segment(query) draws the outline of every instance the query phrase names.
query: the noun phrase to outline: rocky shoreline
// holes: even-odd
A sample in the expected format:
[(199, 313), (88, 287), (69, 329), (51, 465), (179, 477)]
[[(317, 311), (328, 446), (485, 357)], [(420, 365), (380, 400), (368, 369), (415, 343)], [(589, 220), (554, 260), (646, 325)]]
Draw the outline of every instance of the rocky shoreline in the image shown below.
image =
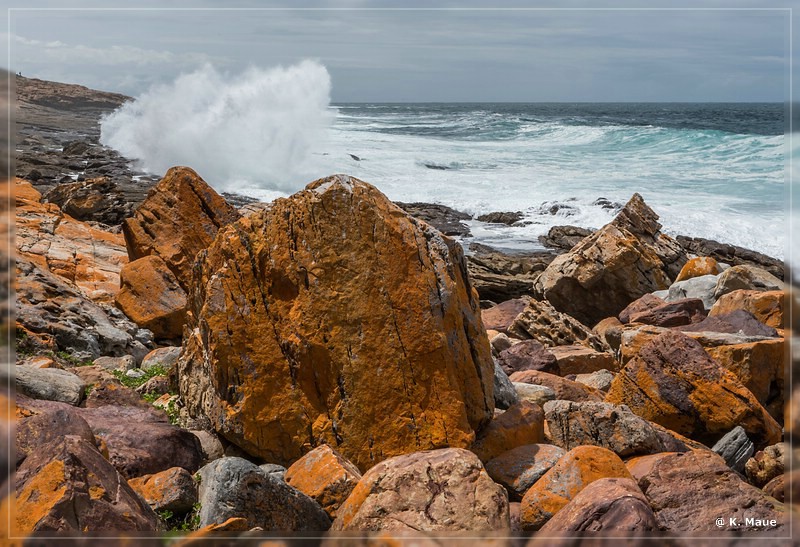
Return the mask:
[[(467, 236), (469, 215), (435, 204), (394, 204), (368, 183), (342, 174), (319, 179), (293, 195), (268, 204), (218, 194), (189, 167), (174, 167), (157, 180), (133, 172), (125, 159), (97, 145), (97, 118), (127, 98), (18, 77), (20, 146), (16, 182), (16, 361), (0, 429), (17, 440), (3, 472), (3, 513), (15, 508), (14, 536), (185, 533), (181, 546), (219, 535), (257, 544), (274, 532), (334, 537), (355, 533), (401, 538), (484, 534), (496, 544), (516, 544), (515, 535), (551, 536), (591, 531), (605, 536), (712, 535), (732, 540), (742, 533), (786, 538), (796, 509), (789, 501), (800, 486), (789, 441), (798, 424), (785, 362), (794, 325), (788, 322), (797, 291), (783, 282), (783, 264), (756, 252), (710, 241), (667, 236), (653, 211), (637, 193), (598, 231), (556, 226), (541, 242), (552, 250), (511, 255), (475, 244), (465, 251), (454, 237)], [(486, 216), (485, 222), (519, 222), (513, 212)]]

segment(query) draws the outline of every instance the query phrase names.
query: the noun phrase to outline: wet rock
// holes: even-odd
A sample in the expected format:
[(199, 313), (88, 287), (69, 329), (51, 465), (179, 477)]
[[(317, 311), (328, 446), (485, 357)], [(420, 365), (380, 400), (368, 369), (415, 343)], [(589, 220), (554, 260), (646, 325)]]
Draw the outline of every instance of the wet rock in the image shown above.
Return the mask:
[[(118, 226), (127, 218), (132, 215), (135, 204), (128, 200), (124, 192), (115, 181), (107, 177), (99, 177), (86, 180), (64, 184), (59, 184), (43, 195), (43, 201), (58, 205), (63, 212), (79, 221), (94, 221), (110, 226)], [(67, 148), (63, 153), (68, 154)]]
[(231, 518), (242, 518), (246, 520), (248, 529), (258, 527), (266, 531), (314, 531), (318, 532), (327, 530), (330, 526), (330, 520), (316, 501), (260, 469), (254, 464), (241, 458), (227, 457), (215, 461), (203, 467), (200, 471), (199, 499), (201, 504), (200, 517), (200, 527), (215, 524), (221, 524)]
[(16, 473), (16, 522), (19, 532), (25, 534), (33, 532), (108, 532), (157, 531), (159, 526), (158, 518), (152, 510), (130, 487), (114, 468), (97, 450), (93, 445), (80, 437), (64, 436), (27, 457)]
[(626, 478), (604, 478), (592, 482), (582, 490), (565, 506), (559, 511), (540, 529), (543, 534), (555, 532), (579, 532), (628, 533), (655, 532), (659, 530), (656, 518), (646, 498), (634, 480)]
[(209, 247), (219, 229), (239, 218), (239, 214), (194, 171), (186, 167), (172, 167), (149, 193), (147, 198), (136, 210), (133, 217), (126, 219), (122, 226), (129, 257), (131, 261), (152, 255), (160, 257), (174, 276), (181, 288), (188, 291), (192, 276), (192, 267), (197, 253)]
[(727, 269), (720, 275), (713, 295), (717, 299), (723, 295), (736, 290), (782, 291), (785, 287), (784, 283), (774, 275), (760, 268), (752, 266), (739, 265)]
[(418, 452), (385, 460), (373, 467), (365, 474), (350, 496), (340, 508), (331, 530), (337, 531), (356, 530), (362, 533), (381, 530), (434, 532), (457, 531), (506, 531), (509, 527), (509, 513), (507, 496), (502, 487), (491, 480), (476, 456), (469, 451), (453, 448), (422, 452)]
[(779, 443), (767, 447), (762, 451), (758, 452), (746, 462), (744, 467), (746, 476), (752, 484), (760, 487), (763, 486), (785, 472), (786, 466), (787, 447), (786, 443)]
[(494, 390), (495, 408), (507, 409), (518, 402), (518, 396), (514, 386), (498, 363), (495, 363), (494, 380)]
[(529, 370), (537, 370), (550, 373), (559, 373), (558, 364), (555, 355), (549, 351), (539, 342), (535, 340), (524, 340), (515, 344), (500, 353), (497, 359), (498, 364), (506, 374), (512, 374), (515, 372)]
[(743, 310), (749, 312), (760, 322), (774, 328), (784, 328), (784, 313), (786, 296), (784, 291), (765, 291), (740, 289), (724, 294), (718, 299), (709, 312), (710, 317), (725, 316), (737, 310)]
[(730, 468), (740, 473), (744, 473), (745, 464), (754, 453), (754, 448), (753, 444), (748, 438), (746, 433), (742, 427), (737, 426), (725, 435), (712, 447), (712, 451), (720, 455), (725, 461)]
[(120, 289), (115, 298), (116, 305), (136, 324), (153, 332), (154, 336), (159, 339), (177, 339), (181, 337), (186, 313), (186, 294), (163, 260), (156, 254), (135, 260), (124, 266), (120, 272)]
[[(316, 181), (290, 198), (277, 200), (269, 210), (245, 218), (221, 230), (214, 244), (198, 257), (187, 338), (177, 367), (181, 396), (191, 414), (208, 418), (218, 433), (247, 452), (278, 464), (290, 464), (315, 445), (329, 444), (363, 470), (385, 458), (412, 450), (471, 445), (475, 430), (490, 420), (494, 407), (494, 364), (479, 314), (479, 303), (470, 285), (460, 247), (427, 225), (408, 216), (368, 183), (340, 175)], [(231, 353), (230, 347), (247, 349)]]
[(647, 454), (663, 451), (664, 447), (657, 433), (648, 422), (632, 413), (629, 408), (606, 403), (586, 402), (578, 403), (570, 401), (559, 400), (546, 403), (544, 409), (551, 440), (556, 445), (568, 450), (583, 445), (592, 445), (607, 448), (621, 457), (628, 457), (639, 454)]
[(482, 222), (498, 224), (502, 224), (510, 226), (518, 222), (524, 218), (524, 215), (519, 211), (514, 212), (493, 212), (478, 216), (477, 220)]
[(32, 398), (63, 402), (73, 405), (78, 405), (83, 399), (86, 386), (82, 380), (73, 373), (63, 370), (51, 368), (43, 369), (18, 365), (15, 369), (16, 391)]
[(566, 453), (557, 463), (529, 488), (522, 499), (520, 509), (520, 522), (523, 529), (527, 531), (539, 530), (546, 522), (563, 508), (582, 490), (594, 481), (605, 478), (632, 478), (625, 465), (616, 454), (604, 448), (593, 446), (579, 446)]
[[(660, 527), (668, 531), (685, 533), (699, 531), (739, 530), (746, 517), (762, 520), (777, 520), (777, 526), (753, 526), (747, 528), (756, 531), (780, 534), (786, 527), (786, 509), (759, 489), (744, 482), (734, 471), (730, 469), (722, 458), (713, 452), (696, 450), (678, 454), (666, 454), (653, 463), (650, 470), (638, 478), (637, 482), (649, 501)], [(725, 520), (720, 527), (716, 521), (721, 517)], [(737, 519), (733, 524), (730, 518)]]
[(469, 237), (471, 234), (468, 226), (463, 221), (471, 220), (472, 218), (469, 214), (458, 211), (444, 205), (418, 202), (412, 203), (395, 202), (398, 206), (411, 216), (418, 219), (426, 222), (442, 233), (449, 236)]
[(181, 467), (174, 467), (158, 473), (147, 475), (129, 480), (128, 483), (135, 492), (141, 496), (154, 511), (169, 511), (176, 515), (183, 515), (191, 511), (198, 500), (198, 491), (197, 484), (191, 474), (185, 469)]
[(546, 346), (555, 346), (581, 344), (599, 351), (609, 350), (607, 345), (586, 326), (570, 316), (558, 311), (546, 301), (530, 300), (523, 312), (518, 315), (509, 329), (509, 333), (524, 339), (534, 339)]
[(539, 236), (539, 241), (543, 246), (564, 251), (568, 251), (587, 237), (591, 235), (593, 231), (589, 229), (582, 228), (575, 226), (552, 226), (546, 235)]
[(509, 494), (509, 500), (520, 501), (527, 490), (549, 470), (553, 467), (566, 451), (559, 447), (549, 444), (530, 444), (514, 448), (486, 462), (486, 471), (493, 480), (506, 488)]
[(567, 253), (556, 258), (536, 281), (535, 290), (537, 295), (546, 299), (557, 309), (574, 317), (585, 324), (592, 325), (607, 317), (616, 315), (630, 303), (645, 294), (657, 290), (667, 288), (686, 260), (685, 252), (673, 239), (660, 232), (658, 217), (644, 202), (640, 195), (635, 194), (612, 222), (583, 240)]
[(583, 384), (554, 375), (538, 371), (529, 370), (514, 373), (510, 377), (511, 382), (519, 382), (538, 385), (548, 387), (554, 391), (557, 399), (573, 401), (594, 401), (599, 402), (603, 400), (604, 394), (601, 392)]
[(607, 402), (626, 405), (637, 415), (706, 444), (712, 444), (735, 426), (741, 425), (758, 447), (779, 441), (781, 436), (781, 428), (734, 374), (728, 371), (710, 357), (698, 342), (677, 331), (666, 331), (644, 346), (616, 377), (606, 397)]
[(509, 450), (522, 445), (539, 443), (544, 440), (544, 415), (540, 406), (524, 401), (520, 401), (492, 420), (489, 424), (479, 431), (476, 440), (471, 449), (481, 461), (485, 462)]
[(327, 445), (322, 445), (309, 452), (289, 467), (284, 474), (286, 483), (315, 500), (332, 520), (336, 518), (338, 509), (347, 498), (361, 478), (361, 474), (356, 467)]

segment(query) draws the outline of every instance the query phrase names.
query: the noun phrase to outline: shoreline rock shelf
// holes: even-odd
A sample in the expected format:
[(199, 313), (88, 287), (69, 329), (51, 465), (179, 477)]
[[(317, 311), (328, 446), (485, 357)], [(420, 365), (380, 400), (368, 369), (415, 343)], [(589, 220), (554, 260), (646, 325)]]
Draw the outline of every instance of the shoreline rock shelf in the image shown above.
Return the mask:
[[(91, 90), (66, 86), (64, 104), (40, 96), (47, 82), (27, 81), (22, 173), (30, 178), (39, 145), (60, 141), (64, 151), (46, 153), (34, 185), (17, 179), (17, 373), (0, 384), (0, 432), (17, 438), (14, 464), (0, 495), (0, 518), (17, 504), (16, 533), (109, 534), (191, 528), (195, 538), (272, 532), (379, 533), (382, 541), (438, 533), (501, 536), (536, 530), (548, 535), (585, 530), (614, 536), (719, 532), (715, 517), (754, 517), (761, 523), (750, 532), (758, 537), (785, 534), (795, 510), (785, 493), (800, 489), (800, 473), (786, 473), (785, 459), (799, 457), (784, 436), (798, 431), (798, 416), (783, 411), (792, 389), (785, 373), (789, 307), (798, 298), (776, 261), (747, 249), (662, 234), (657, 214), (636, 193), (611, 223), (593, 232), (559, 226), (547, 239), (559, 250), (512, 257), (474, 244), (470, 257), (444, 231), (463, 236), (467, 214), (429, 204), (394, 204), (370, 184), (342, 174), (328, 177), (271, 204), (247, 203), (237, 210), (188, 167), (171, 168), (146, 197), (120, 191), (125, 162), (90, 142), (95, 113), (126, 100), (112, 94), (79, 104)], [(110, 179), (59, 183), (59, 168), (77, 157), (93, 160), (92, 173), (108, 160)], [(30, 121), (67, 115), (81, 134), (32, 136)], [(492, 222), (519, 222), (518, 213), (485, 217)]]

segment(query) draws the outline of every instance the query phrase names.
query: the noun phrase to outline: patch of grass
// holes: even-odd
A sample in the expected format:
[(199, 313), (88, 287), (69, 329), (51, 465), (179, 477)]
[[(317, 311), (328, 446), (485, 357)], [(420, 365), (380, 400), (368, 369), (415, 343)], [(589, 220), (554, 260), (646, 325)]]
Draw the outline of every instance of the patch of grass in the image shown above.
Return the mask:
[(63, 351), (59, 351), (54, 355), (58, 358), (71, 364), (76, 367), (85, 366), (91, 366), (94, 362), (91, 360), (81, 360), (72, 355), (67, 352)]
[(200, 513), (201, 503), (195, 503), (191, 511), (185, 515), (181, 516), (174, 515), (172, 511), (166, 510), (157, 512), (158, 516), (164, 524), (168, 535), (182, 535), (197, 530), (200, 523)]
[(111, 373), (125, 386), (134, 389), (139, 387), (155, 376), (168, 376), (169, 372), (169, 369), (161, 365), (155, 365), (148, 369), (147, 369), (141, 377), (133, 377), (127, 376), (125, 371), (116, 370)]

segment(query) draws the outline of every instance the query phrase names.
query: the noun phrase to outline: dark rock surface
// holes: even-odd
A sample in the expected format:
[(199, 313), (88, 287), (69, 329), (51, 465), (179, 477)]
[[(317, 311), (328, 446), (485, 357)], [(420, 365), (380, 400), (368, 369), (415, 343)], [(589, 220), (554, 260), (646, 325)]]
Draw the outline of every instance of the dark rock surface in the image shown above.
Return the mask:
[(753, 265), (762, 268), (782, 280), (784, 279), (785, 266), (783, 262), (761, 253), (738, 246), (722, 243), (713, 240), (678, 235), (676, 239), (686, 251), (694, 255), (711, 257), (720, 262), (732, 265)]
[(445, 235), (452, 236), (469, 237), (471, 234), (469, 228), (463, 221), (473, 219), (470, 215), (443, 205), (418, 202), (411, 203), (395, 202), (396, 206), (397, 205), (413, 217), (424, 221), (430, 224)]
[(568, 251), (578, 243), (591, 234), (593, 230), (588, 229), (575, 226), (563, 225), (565, 226), (555, 226), (551, 227), (546, 235), (539, 236), (539, 242), (546, 247), (564, 251)]

